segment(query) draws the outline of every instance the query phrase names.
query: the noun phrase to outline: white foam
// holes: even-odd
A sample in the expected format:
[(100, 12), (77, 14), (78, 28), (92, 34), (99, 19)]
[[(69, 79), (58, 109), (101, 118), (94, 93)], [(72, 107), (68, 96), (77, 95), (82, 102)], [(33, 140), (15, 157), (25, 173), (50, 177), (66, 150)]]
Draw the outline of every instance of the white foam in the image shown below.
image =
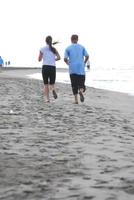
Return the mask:
[[(127, 93), (133, 95), (134, 95), (133, 85), (134, 85), (133, 75), (133, 71), (132, 70), (128, 71), (120, 70), (105, 70), (99, 69), (101, 70), (87, 70), (86, 73), (86, 83), (85, 81), (86, 86), (103, 89), (120, 92)], [(70, 84), (70, 80), (69, 73), (67, 72), (57, 72), (56, 75), (56, 82)], [(34, 73), (36, 74), (26, 75), (30, 78), (42, 80), (42, 74), (40, 73)]]

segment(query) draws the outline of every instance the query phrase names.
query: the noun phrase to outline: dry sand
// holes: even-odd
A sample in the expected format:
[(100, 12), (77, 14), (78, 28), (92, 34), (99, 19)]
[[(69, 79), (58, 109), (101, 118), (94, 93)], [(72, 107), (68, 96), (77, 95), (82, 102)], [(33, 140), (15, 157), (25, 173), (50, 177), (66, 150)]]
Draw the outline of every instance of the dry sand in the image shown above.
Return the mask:
[(70, 85), (60, 84), (56, 84), (58, 92), (58, 99), (54, 100), (50, 103), (45, 103), (43, 93), (43, 85), (42, 81), (26, 79), (25, 74), (33, 73), (41, 69), (27, 70), (6, 70), (0, 73), (0, 200), (88, 200), (134, 200), (134, 97), (119, 93), (91, 88), (87, 88), (85, 102), (78, 105), (73, 104), (73, 98)]

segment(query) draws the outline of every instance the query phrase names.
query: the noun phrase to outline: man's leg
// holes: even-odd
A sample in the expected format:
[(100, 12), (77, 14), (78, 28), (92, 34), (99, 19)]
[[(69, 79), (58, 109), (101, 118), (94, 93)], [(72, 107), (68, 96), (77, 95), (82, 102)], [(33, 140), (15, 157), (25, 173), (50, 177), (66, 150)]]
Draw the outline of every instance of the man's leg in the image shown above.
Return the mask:
[(72, 90), (74, 97), (75, 103), (78, 104), (78, 88), (77, 79), (77, 75), (75, 74), (70, 74), (70, 78), (71, 82)]
[(85, 92), (85, 75), (79, 75), (79, 89), (80, 101), (83, 102), (84, 102), (84, 97), (83, 93)]

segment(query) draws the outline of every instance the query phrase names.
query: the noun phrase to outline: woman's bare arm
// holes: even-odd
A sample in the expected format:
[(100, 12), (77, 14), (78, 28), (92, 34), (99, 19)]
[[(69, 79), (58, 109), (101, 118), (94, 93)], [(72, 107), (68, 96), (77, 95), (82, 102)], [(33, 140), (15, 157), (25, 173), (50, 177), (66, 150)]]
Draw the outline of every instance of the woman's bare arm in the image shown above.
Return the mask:
[(43, 53), (40, 51), (38, 58), (39, 63), (41, 61), (43, 57)]
[(55, 60), (57, 61), (61, 59), (60, 55), (56, 49), (56, 59)]

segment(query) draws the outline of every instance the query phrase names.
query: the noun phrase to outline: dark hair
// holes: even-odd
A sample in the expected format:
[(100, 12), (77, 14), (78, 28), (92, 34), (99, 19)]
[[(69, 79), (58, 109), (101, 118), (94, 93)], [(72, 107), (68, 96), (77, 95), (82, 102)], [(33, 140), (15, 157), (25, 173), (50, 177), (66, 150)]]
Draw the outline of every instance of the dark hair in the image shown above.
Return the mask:
[(57, 43), (58, 42), (52, 43), (52, 37), (51, 36), (47, 36), (46, 38), (46, 42), (49, 46), (50, 50), (55, 54), (56, 54), (56, 50), (52, 45)]
[(71, 36), (71, 40), (78, 40), (78, 35), (74, 34)]

